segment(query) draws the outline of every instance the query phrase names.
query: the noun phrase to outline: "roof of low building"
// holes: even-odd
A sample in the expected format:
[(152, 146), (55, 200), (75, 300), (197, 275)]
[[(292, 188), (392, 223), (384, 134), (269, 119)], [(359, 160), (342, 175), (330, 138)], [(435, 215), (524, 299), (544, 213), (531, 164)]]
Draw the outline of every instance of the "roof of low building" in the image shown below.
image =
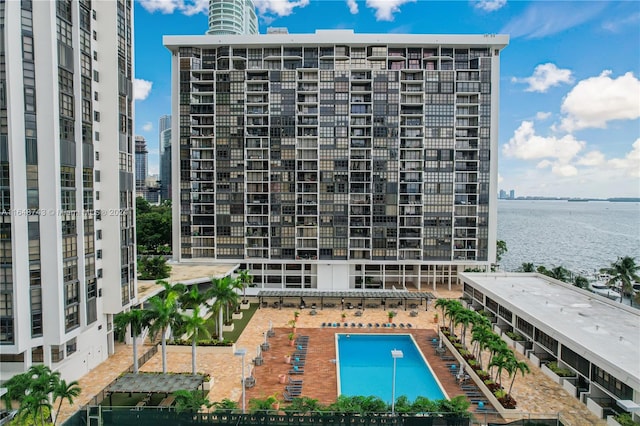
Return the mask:
[(515, 314), (534, 325), (575, 352), (591, 361), (636, 390), (640, 390), (640, 310), (628, 306), (579, 288), (536, 273), (461, 273), (460, 278), (508, 309), (512, 306)]

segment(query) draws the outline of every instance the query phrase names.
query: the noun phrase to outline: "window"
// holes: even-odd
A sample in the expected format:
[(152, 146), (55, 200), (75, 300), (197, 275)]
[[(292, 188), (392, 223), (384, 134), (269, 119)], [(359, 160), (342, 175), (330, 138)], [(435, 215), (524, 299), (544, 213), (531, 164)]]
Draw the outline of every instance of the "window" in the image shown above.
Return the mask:
[(66, 355), (68, 356), (76, 352), (77, 350), (77, 343), (76, 338), (74, 338), (66, 342)]

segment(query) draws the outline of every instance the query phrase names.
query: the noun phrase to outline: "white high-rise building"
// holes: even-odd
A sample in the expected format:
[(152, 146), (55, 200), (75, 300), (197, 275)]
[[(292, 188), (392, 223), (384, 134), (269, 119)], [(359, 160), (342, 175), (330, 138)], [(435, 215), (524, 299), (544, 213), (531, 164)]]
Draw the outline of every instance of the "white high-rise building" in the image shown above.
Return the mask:
[(173, 175), (173, 255), (176, 260), (237, 263), (250, 270), (259, 288), (278, 289), (300, 288), (341, 290), (356, 289), (428, 289), (457, 283), (457, 273), (469, 268), (489, 269), (496, 257), (497, 176), (500, 52), (508, 43), (507, 35), (356, 34), (352, 31), (335, 30), (304, 34), (288, 34), (209, 36), (165, 36), (164, 43), (172, 51)]
[(77, 379), (106, 359), (114, 350), (113, 315), (128, 307), (136, 298), (135, 279), (133, 109), (133, 2), (129, 0), (103, 1), (76, 0), (36, 1), (0, 1), (0, 209), (0, 382), (38, 362), (50, 366), (68, 380)]
[(253, 0), (209, 0), (209, 27), (207, 34), (217, 35), (238, 34), (258, 34), (259, 30), (257, 17)]

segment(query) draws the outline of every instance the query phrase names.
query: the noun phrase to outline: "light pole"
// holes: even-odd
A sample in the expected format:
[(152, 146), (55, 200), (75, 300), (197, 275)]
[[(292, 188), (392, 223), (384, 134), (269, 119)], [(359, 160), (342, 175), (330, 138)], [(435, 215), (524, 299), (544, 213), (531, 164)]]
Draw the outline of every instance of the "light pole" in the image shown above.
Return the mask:
[(240, 348), (234, 352), (235, 357), (236, 356), (240, 356), (241, 357), (242, 369), (242, 376), (241, 380), (242, 386), (242, 413), (245, 414), (246, 410), (246, 399), (245, 376), (245, 370), (244, 368), (245, 364), (244, 360), (247, 350), (243, 348)]
[(392, 417), (395, 413), (395, 393), (396, 371), (396, 360), (399, 358), (403, 358), (403, 352), (400, 350), (394, 349), (392, 350), (391, 351), (391, 355), (393, 359), (393, 364), (392, 387), (392, 412), (391, 410)]

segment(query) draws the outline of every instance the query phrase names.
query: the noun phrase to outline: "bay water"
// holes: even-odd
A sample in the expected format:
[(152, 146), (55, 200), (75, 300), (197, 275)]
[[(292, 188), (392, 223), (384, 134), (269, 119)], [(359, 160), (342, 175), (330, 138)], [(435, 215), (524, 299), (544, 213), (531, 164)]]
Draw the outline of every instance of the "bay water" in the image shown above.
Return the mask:
[(603, 267), (607, 267), (619, 257), (626, 256), (636, 257), (636, 264), (640, 264), (640, 202), (611, 202), (601, 201), (575, 202), (548, 200), (498, 200), (498, 239), (506, 242), (508, 250), (500, 262), (501, 270), (512, 271), (517, 269), (525, 262), (531, 262), (537, 266), (543, 265), (550, 269), (556, 266), (562, 266), (573, 272), (587, 275)]

